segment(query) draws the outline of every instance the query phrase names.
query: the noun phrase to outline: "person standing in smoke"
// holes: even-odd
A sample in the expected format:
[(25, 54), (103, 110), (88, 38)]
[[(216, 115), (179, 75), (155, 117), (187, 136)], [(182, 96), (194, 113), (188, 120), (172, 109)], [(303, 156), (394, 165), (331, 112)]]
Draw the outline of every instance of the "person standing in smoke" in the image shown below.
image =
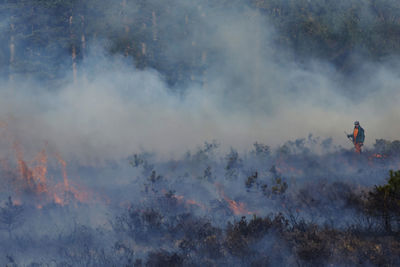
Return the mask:
[(358, 121), (355, 121), (354, 123), (354, 127), (353, 134), (349, 134), (346, 136), (352, 140), (355, 147), (355, 151), (360, 154), (361, 152), (361, 148), (363, 145), (365, 137), (364, 130), (360, 125)]

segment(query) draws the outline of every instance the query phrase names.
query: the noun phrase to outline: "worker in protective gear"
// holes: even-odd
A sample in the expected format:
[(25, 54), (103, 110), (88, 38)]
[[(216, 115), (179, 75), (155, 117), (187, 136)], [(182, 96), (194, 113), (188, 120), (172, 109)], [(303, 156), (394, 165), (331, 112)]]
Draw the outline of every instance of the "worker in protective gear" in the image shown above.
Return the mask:
[(365, 137), (364, 130), (360, 125), (358, 121), (355, 121), (354, 123), (354, 127), (353, 134), (350, 134), (346, 136), (352, 140), (355, 147), (355, 151), (358, 153), (361, 153), (361, 149), (363, 145)]

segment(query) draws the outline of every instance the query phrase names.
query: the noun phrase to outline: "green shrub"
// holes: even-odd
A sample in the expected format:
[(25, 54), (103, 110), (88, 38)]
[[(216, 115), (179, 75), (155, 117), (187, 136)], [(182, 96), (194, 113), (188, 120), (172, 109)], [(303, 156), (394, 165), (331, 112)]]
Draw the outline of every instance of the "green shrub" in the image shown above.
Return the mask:
[(374, 216), (379, 218), (383, 224), (385, 231), (392, 232), (393, 221), (397, 223), (396, 231), (399, 231), (400, 227), (400, 170), (398, 171), (390, 171), (390, 177), (386, 185), (379, 186), (375, 186), (374, 190), (369, 193), (367, 203), (367, 209), (370, 214)]

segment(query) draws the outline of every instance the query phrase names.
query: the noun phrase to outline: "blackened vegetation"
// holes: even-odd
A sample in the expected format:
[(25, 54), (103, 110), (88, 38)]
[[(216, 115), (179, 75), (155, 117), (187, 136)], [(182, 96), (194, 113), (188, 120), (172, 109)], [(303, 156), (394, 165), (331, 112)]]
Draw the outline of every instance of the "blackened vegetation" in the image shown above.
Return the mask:
[(134, 187), (119, 188), (119, 192), (132, 192), (127, 203), (112, 202), (107, 204), (107, 211), (100, 209), (90, 216), (88, 211), (99, 209), (95, 204), (84, 204), (72, 201), (66, 206), (53, 204), (37, 207), (29, 203), (20, 203), (10, 197), (0, 205), (0, 262), (9, 266), (245, 266), (352, 266), (359, 265), (382, 266), (398, 266), (400, 262), (400, 171), (388, 171), (394, 166), (399, 166), (400, 153), (395, 142), (377, 140), (375, 147), (361, 155), (345, 150), (319, 155), (314, 154), (304, 139), (284, 144), (273, 152), (268, 146), (256, 143), (251, 153), (241, 154), (233, 149), (225, 156), (217, 158), (218, 145), (207, 143), (193, 154), (187, 153), (182, 159), (164, 163), (155, 161), (150, 154), (134, 154), (128, 161), (139, 176), (135, 179)]

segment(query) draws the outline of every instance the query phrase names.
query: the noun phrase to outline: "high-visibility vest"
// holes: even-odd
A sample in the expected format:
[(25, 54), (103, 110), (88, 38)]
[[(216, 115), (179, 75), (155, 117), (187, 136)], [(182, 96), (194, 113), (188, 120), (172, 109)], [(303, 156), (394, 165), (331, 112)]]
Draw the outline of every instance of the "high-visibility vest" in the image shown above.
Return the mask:
[(357, 136), (358, 134), (358, 130), (359, 132), (358, 128), (355, 127), (354, 130), (353, 134), (354, 138), (354, 140), (353, 138), (355, 144)]

